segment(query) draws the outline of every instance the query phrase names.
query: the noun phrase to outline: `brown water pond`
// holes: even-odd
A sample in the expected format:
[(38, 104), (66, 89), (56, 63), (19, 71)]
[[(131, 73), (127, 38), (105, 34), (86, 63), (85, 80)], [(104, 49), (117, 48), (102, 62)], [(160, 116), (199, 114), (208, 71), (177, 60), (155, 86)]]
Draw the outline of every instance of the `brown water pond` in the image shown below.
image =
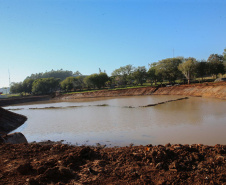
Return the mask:
[[(199, 143), (211, 145), (220, 144), (226, 144), (226, 103), (224, 100), (196, 97), (190, 97), (187, 99), (177, 100), (186, 96), (180, 96), (151, 95), (149, 96), (141, 96), (106, 98), (100, 98), (82, 99), (65, 102), (53, 102), (53, 101), (4, 107), (10, 109), (14, 112), (25, 115), (28, 119), (25, 124), (16, 130), (23, 133), (27, 138), (29, 142), (35, 141), (50, 140), (56, 141), (63, 140), (68, 143), (82, 145), (82, 144), (91, 145), (95, 145), (96, 143), (105, 144), (108, 146), (124, 146), (132, 143), (136, 145), (176, 143), (187, 144)], [(156, 106), (142, 107), (151, 104), (157, 104)]]

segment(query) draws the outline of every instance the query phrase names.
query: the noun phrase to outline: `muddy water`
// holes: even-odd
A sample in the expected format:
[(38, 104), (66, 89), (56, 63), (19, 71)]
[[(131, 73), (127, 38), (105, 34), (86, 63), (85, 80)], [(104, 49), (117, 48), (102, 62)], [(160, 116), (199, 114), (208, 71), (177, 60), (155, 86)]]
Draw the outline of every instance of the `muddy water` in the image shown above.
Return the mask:
[(28, 120), (23, 126), (16, 130), (22, 132), (27, 138), (29, 142), (47, 140), (56, 140), (54, 141), (64, 140), (69, 143), (83, 145), (81, 144), (94, 145), (97, 143), (104, 144), (110, 146), (124, 146), (132, 143), (136, 145), (157, 144), (175, 143), (188, 144), (199, 143), (211, 145), (220, 144), (226, 144), (226, 104), (224, 100), (206, 98), (190, 97), (187, 99), (169, 102), (155, 106), (147, 107), (141, 107), (150, 104), (154, 104), (170, 100), (175, 100), (185, 96), (169, 96), (157, 95), (155, 96), (143, 96), (96, 99), (83, 99), (67, 102), (42, 102), (38, 104), (24, 105), (5, 107), (7, 109), (15, 109), (11, 111), (28, 116)]

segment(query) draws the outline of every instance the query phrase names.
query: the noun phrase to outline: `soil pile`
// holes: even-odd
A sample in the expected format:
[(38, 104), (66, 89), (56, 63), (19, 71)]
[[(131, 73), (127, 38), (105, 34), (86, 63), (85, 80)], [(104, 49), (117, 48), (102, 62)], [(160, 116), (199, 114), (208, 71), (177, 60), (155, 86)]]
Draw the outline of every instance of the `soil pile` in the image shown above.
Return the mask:
[(37, 144), (17, 144), (13, 145), (7, 144), (0, 144), (0, 184), (62, 184), (153, 184), (226, 184), (226, 145), (207, 146), (203, 145), (172, 145), (168, 144), (164, 146), (151, 146), (153, 145), (113, 148), (107, 148), (83, 146), (72, 146), (61, 144), (49, 144), (45, 145)]

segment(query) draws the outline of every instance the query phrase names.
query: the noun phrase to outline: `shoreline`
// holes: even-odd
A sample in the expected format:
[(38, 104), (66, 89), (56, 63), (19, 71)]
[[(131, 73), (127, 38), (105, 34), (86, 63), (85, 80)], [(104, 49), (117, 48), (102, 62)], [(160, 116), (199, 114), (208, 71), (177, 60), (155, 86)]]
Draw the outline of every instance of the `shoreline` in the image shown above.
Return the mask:
[(129, 96), (154, 95), (181, 95), (186, 96), (203, 97), (216, 98), (224, 100), (226, 100), (226, 82), (219, 82), (217, 83), (209, 83), (199, 84), (185, 85), (166, 87), (150, 87), (152, 86), (146, 87), (133, 88), (123, 89), (118, 89), (102, 90), (90, 92), (84, 92), (68, 94), (61, 94), (54, 97), (49, 96), (51, 95), (33, 96), (23, 97), (3, 99), (0, 99), (0, 107), (18, 104), (25, 103), (40, 101), (51, 100), (61, 100), (59, 101), (66, 100), (74, 99), (91, 98), (106, 97)]
[(93, 92), (89, 92), (79, 93), (69, 94), (59, 95), (54, 98), (56, 100), (67, 100), (74, 99), (87, 98), (108, 97), (127, 96), (131, 96), (152, 95), (182, 95), (186, 96), (203, 97), (216, 98), (224, 100), (226, 100), (226, 82), (221, 82), (219, 83), (213, 83), (199, 84), (185, 85), (166, 87), (147, 87), (133, 88), (125, 89), (113, 90), (115, 89), (107, 90), (102, 90)]

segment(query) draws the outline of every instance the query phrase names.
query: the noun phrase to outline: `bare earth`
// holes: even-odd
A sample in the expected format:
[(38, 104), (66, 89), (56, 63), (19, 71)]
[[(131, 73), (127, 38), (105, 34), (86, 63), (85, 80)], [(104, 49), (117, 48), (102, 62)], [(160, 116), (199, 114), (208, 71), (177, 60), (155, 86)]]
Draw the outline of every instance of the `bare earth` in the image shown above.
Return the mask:
[(168, 144), (164, 146), (161, 145), (157, 146), (134, 146), (115, 148), (107, 148), (83, 146), (71, 146), (63, 144), (48, 142), (44, 144), (0, 144), (0, 184), (29, 184), (33, 185), (40, 184), (226, 184), (226, 145), (204, 146), (206, 145), (172, 145)]

